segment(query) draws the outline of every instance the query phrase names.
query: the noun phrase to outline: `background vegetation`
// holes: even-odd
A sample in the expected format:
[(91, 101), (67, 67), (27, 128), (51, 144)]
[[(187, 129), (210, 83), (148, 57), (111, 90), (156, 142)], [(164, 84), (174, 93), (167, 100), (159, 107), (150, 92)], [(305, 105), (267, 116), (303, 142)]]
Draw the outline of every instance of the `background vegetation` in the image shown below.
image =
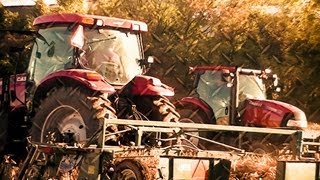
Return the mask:
[[(259, 69), (270, 68), (281, 77), (283, 91), (276, 98), (297, 106), (305, 111), (310, 120), (317, 121), (320, 115), (320, 30), (320, 0), (269, 0), (268, 2), (260, 0), (240, 0), (236, 1), (226, 0), (101, 0), (88, 3), (78, 0), (59, 0), (59, 6), (47, 6), (40, 0), (35, 7), (29, 7), (28, 10), (8, 9), (0, 6), (0, 29), (6, 29), (27, 30), (32, 29), (32, 22), (35, 17), (44, 14), (55, 12), (75, 12), (111, 16), (143, 21), (149, 25), (149, 32), (145, 34), (144, 39), (146, 50), (146, 55), (154, 55), (157, 60), (149, 74), (159, 78), (167, 84), (176, 88), (177, 98), (187, 95), (190, 89), (190, 78), (188, 74), (188, 67), (198, 65), (233, 65)], [(0, 53), (0, 63), (1, 75), (9, 74), (16, 70), (22, 72), (28, 62), (28, 49), (30, 49), (30, 37), (23, 37), (1, 32)], [(13, 46), (21, 49), (9, 48)]]

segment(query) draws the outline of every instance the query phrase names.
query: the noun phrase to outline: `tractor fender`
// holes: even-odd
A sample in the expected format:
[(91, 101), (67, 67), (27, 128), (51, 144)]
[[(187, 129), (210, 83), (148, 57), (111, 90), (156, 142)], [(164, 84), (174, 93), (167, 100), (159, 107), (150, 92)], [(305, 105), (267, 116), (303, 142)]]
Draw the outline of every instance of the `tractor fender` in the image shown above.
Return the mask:
[(260, 127), (269, 127), (273, 128), (284, 127), (295, 128), (302, 129), (307, 127), (307, 120), (304, 112), (298, 108), (292, 105), (283, 102), (272, 100), (247, 99), (245, 102), (245, 106), (244, 111), (242, 115), (242, 119), (244, 123), (249, 124)]
[(71, 69), (67, 70), (63, 70), (55, 72), (51, 74), (50, 74), (41, 81), (37, 87), (34, 94), (34, 98), (37, 99), (42, 99), (52, 88), (62, 86), (75, 86), (84, 87), (94, 91), (99, 91), (103, 93), (113, 93), (116, 91), (113, 86), (112, 86), (104, 80), (104, 79), (101, 75), (94, 71), (87, 70), (81, 69)]
[(99, 91), (107, 93), (111, 93), (115, 92), (115, 90), (113, 86), (112, 86), (104, 80), (103, 76), (94, 71), (87, 70), (81, 69), (72, 69), (68, 70), (63, 70), (55, 72), (49, 75), (41, 81), (39, 87), (44, 86), (48, 86), (53, 81), (55, 81), (59, 79), (71, 79), (76, 81), (92, 90)]
[(158, 79), (154, 77), (141, 75), (138, 75), (133, 78), (126, 86), (124, 86), (120, 92), (122, 94), (130, 95), (143, 96), (164, 96), (168, 97), (170, 96), (174, 96), (174, 89), (171, 87), (164, 84)]
[(205, 102), (198, 98), (194, 97), (185, 97), (175, 102), (175, 105), (177, 109), (182, 108), (191, 108), (195, 110), (197, 110), (201, 112), (206, 116), (207, 122), (203, 122), (206, 123), (211, 124), (215, 124), (215, 119), (213, 111), (209, 105)]

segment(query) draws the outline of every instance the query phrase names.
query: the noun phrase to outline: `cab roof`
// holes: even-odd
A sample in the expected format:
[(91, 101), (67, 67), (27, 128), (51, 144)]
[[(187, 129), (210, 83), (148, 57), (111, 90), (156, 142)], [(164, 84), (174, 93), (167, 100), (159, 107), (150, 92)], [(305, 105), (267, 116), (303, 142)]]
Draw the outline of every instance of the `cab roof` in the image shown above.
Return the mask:
[(146, 23), (138, 21), (129, 20), (117, 18), (109, 17), (94, 15), (88, 15), (73, 13), (60, 13), (58, 14), (43, 15), (41, 16), (36, 18), (33, 23), (35, 26), (43, 24), (62, 23), (77, 23), (85, 25), (95, 25), (105, 27), (109, 27), (120, 28), (138, 31), (148, 31), (148, 28)]
[(217, 65), (219, 66), (200, 66), (190, 67), (190, 71), (192, 72), (201, 71), (219, 71), (228, 70), (229, 72), (233, 72), (233, 73), (237, 71), (241, 74), (248, 74), (246, 75), (254, 74), (258, 75), (262, 74), (266, 72), (266, 70), (252, 69), (245, 68), (234, 66), (221, 66)]
[(210, 71), (214, 70), (218, 71), (225, 70), (229, 70), (231, 72), (235, 72), (237, 67), (235, 66), (221, 66), (217, 65), (219, 66), (199, 66), (191, 67), (191, 69), (189, 70), (194, 71), (212, 70)]

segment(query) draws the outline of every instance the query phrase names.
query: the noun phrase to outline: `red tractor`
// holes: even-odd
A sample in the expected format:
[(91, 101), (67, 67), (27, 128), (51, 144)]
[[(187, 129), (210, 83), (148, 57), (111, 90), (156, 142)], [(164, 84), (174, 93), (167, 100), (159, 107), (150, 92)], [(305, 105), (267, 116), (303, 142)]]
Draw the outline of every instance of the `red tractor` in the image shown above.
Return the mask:
[[(180, 121), (184, 122), (210, 124), (243, 126), (277, 128), (301, 129), (307, 127), (307, 120), (304, 112), (296, 107), (286, 103), (267, 99), (267, 88), (273, 86), (274, 90), (279, 89), (278, 84), (278, 78), (276, 74), (272, 74), (269, 69), (263, 70), (246, 69), (239, 67), (211, 66), (204, 66), (200, 67), (191, 68), (192, 73), (195, 74), (194, 87), (191, 97), (185, 97), (179, 100), (176, 104), (178, 111), (182, 117)], [(200, 132), (200, 136), (225, 142), (225, 139), (231, 138), (217, 138), (217, 134), (206, 132)], [(192, 137), (194, 144), (203, 145), (197, 140)]]
[[(1, 130), (0, 134), (1, 148), (10, 147), (17, 142), (24, 142), (29, 130), (32, 141), (46, 143), (62, 142), (71, 143), (86, 143), (101, 126), (101, 118), (115, 118), (166, 121), (176, 121), (180, 118), (173, 105), (167, 97), (174, 96), (174, 89), (162, 83), (159, 79), (143, 75), (150, 65), (152, 58), (144, 58), (141, 33), (147, 31), (147, 25), (142, 22), (101, 16), (73, 14), (66, 13), (62, 14), (43, 15), (35, 19), (33, 25), (38, 29), (34, 32), (35, 38), (27, 73), (14, 75), (9, 78), (2, 78), (1, 83)], [(115, 132), (114, 139), (109, 140), (118, 144), (120, 139)], [(120, 130), (116, 127), (111, 125), (108, 131), (113, 132)]]

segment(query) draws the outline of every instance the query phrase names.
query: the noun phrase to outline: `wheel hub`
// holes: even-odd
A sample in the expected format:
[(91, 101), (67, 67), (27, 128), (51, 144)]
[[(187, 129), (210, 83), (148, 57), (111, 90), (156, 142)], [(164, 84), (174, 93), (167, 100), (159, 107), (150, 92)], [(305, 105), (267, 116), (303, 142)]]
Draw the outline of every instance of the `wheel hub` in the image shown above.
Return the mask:
[[(51, 139), (59, 140), (68, 143), (72, 143), (79, 142), (77, 143), (85, 142), (86, 140), (86, 130), (84, 121), (81, 115), (77, 110), (70, 106), (64, 105), (56, 108), (49, 114), (45, 120), (43, 128), (41, 131), (41, 142), (48, 141), (48, 134), (50, 134)], [(53, 133), (56, 137), (52, 137)], [(56, 136), (62, 136), (59, 138)]]
[(58, 127), (59, 131), (64, 136), (64, 140), (71, 142), (72, 141), (78, 142), (82, 141), (86, 139), (86, 132), (85, 128), (83, 124), (81, 115), (75, 112), (75, 113), (62, 120)]

